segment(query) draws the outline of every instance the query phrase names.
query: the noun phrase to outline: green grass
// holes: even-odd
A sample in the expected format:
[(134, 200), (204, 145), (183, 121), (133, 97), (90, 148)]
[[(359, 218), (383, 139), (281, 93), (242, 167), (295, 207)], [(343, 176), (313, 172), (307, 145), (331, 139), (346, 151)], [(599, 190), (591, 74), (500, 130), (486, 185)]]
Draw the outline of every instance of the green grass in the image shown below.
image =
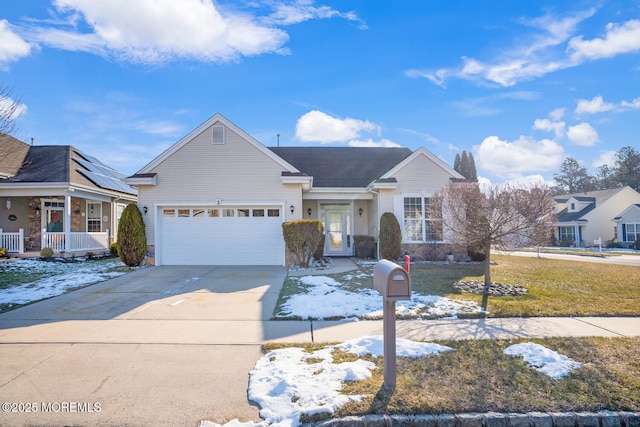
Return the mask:
[[(521, 257), (494, 255), (491, 260), (496, 264), (491, 266), (492, 281), (521, 285), (528, 289), (528, 293), (519, 297), (489, 297), (488, 308), (491, 317), (523, 316), (625, 316), (640, 315), (640, 268), (631, 266)], [(470, 299), (479, 303), (482, 297), (468, 294), (462, 295), (458, 294), (458, 298)], [(455, 291), (447, 296), (455, 298)], [(471, 278), (482, 279), (481, 274)]]
[[(398, 358), (397, 388), (392, 392), (386, 392), (383, 386), (383, 358), (362, 357), (378, 365), (369, 380), (345, 383), (342, 393), (365, 396), (362, 401), (349, 403), (339, 409), (335, 416), (378, 414), (426, 414), (483, 412), (584, 411), (610, 410), (639, 411), (640, 405), (640, 338), (552, 338), (530, 340), (567, 356), (581, 363), (581, 369), (573, 371), (563, 379), (555, 380), (528, 367), (520, 358), (503, 355), (503, 349), (522, 340), (438, 341), (438, 343), (455, 349), (440, 355), (414, 359)], [(340, 355), (336, 362), (354, 360), (352, 355)], [(309, 345), (308, 350), (313, 351), (319, 347)], [(267, 350), (279, 347), (272, 344)], [(305, 344), (297, 346), (308, 348)]]

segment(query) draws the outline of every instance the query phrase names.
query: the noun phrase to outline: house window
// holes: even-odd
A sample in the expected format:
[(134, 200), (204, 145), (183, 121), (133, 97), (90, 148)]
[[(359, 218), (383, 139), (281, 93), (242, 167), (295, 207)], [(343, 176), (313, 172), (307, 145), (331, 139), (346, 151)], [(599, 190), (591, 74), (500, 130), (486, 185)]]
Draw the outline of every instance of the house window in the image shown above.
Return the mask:
[(576, 242), (575, 227), (571, 226), (561, 226), (559, 227), (558, 228), (558, 240), (561, 241), (565, 240), (573, 242)]
[(625, 238), (625, 241), (630, 242), (634, 242), (640, 238), (640, 223), (629, 223), (624, 225), (626, 230), (624, 238)]
[(212, 129), (212, 144), (215, 144), (220, 145), (225, 143), (225, 130), (224, 126), (213, 126)]
[(404, 236), (406, 241), (421, 242), (442, 240), (442, 225), (441, 221), (431, 218), (429, 213), (433, 199), (429, 197), (404, 197)]
[(87, 232), (101, 232), (101, 210), (102, 204), (99, 202), (87, 202)]

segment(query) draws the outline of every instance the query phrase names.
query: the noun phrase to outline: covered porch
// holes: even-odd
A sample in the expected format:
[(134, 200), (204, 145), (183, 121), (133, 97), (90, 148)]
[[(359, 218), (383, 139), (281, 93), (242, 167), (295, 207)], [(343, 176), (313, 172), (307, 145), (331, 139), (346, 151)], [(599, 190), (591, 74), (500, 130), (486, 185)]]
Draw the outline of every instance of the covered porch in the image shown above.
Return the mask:
[(0, 219), (0, 247), (6, 248), (8, 252), (13, 254), (38, 253), (44, 248), (50, 248), (58, 254), (98, 251), (108, 251), (111, 243), (115, 242), (118, 221), (123, 210), (130, 201), (126, 200), (112, 200), (95, 194), (85, 195), (78, 192), (69, 192), (61, 195), (43, 195), (4, 197), (0, 198), (0, 210), (6, 210)]

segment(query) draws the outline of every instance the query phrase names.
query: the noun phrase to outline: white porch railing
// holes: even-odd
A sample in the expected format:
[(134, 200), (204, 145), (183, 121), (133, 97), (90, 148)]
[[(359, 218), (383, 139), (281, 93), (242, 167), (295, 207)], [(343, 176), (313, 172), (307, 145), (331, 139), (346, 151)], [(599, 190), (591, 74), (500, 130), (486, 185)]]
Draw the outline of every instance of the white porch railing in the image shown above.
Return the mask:
[(17, 232), (9, 232), (11, 233), (4, 232), (0, 227), (0, 247), (6, 248), (9, 253), (24, 253), (24, 229), (21, 229)]
[(70, 238), (70, 244), (68, 248), (66, 245), (66, 237), (67, 233), (61, 232), (48, 232), (43, 229), (42, 236), (42, 247), (50, 247), (54, 252), (69, 251), (80, 251), (106, 249), (109, 247), (109, 229), (105, 232), (74, 232), (68, 233)]

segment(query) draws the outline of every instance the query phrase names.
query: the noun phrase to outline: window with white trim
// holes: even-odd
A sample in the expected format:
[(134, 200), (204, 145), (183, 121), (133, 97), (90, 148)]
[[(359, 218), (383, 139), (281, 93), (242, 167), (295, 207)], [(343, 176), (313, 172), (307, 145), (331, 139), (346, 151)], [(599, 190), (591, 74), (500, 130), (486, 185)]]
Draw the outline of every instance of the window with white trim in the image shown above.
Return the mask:
[(626, 223), (628, 224), (624, 224), (625, 231), (625, 235), (624, 237), (626, 242), (634, 242), (640, 238), (640, 223)]
[(87, 212), (86, 216), (87, 220), (87, 232), (102, 232), (101, 227), (102, 223), (101, 218), (101, 210), (102, 206), (101, 202), (95, 202), (87, 201)]
[(575, 227), (571, 226), (559, 226), (558, 229), (558, 240), (561, 241), (565, 240), (567, 241), (576, 242)]
[(404, 216), (403, 221), (404, 235), (405, 241), (418, 242), (442, 241), (442, 221), (430, 217), (430, 210), (433, 200), (431, 197), (417, 196), (415, 197), (404, 197)]

